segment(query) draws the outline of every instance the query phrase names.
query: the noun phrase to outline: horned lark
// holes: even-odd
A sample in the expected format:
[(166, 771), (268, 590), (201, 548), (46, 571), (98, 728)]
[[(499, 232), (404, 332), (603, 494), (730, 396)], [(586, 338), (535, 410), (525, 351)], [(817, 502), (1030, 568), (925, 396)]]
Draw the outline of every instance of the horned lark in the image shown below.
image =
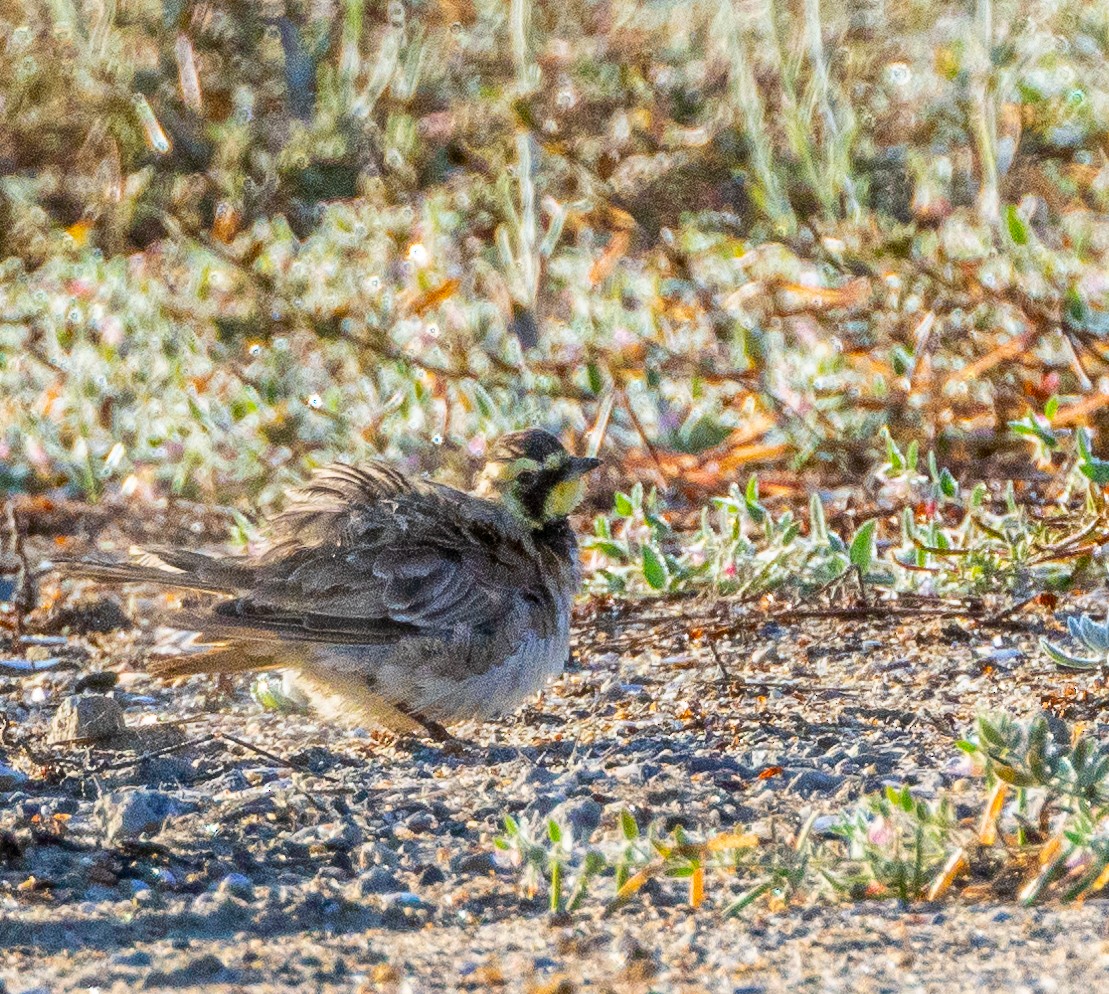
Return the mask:
[(228, 595), (208, 611), (174, 616), (173, 627), (196, 632), (197, 650), (151, 663), (150, 671), (161, 677), (274, 669), (291, 669), (314, 705), (331, 717), (408, 733), (423, 731), (442, 738), (444, 723), (491, 717), (516, 707), (562, 670), (568, 657), (571, 600), (580, 583), (577, 543), (567, 517), (582, 497), (583, 475), (598, 466), (598, 459), (571, 456), (551, 433), (533, 428), (503, 436), (495, 445), (472, 493), (409, 477), (382, 460), (357, 467), (339, 464), (320, 470), (270, 523), (270, 546), (260, 555), (218, 558), (186, 549), (152, 549), (135, 563), (68, 562), (58, 566), (72, 573), (108, 582), (145, 582)]

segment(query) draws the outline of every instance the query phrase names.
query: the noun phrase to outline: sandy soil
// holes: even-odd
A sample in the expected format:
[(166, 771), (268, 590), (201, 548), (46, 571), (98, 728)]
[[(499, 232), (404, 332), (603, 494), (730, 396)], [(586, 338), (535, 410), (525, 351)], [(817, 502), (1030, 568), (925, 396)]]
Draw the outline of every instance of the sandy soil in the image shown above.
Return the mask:
[[(457, 729), (462, 747), (399, 742), (259, 707), (245, 679), (157, 684), (141, 671), (152, 633), (135, 623), (165, 604), (144, 589), (107, 603), (89, 586), (54, 606), (53, 642), (4, 649), (0, 656), (57, 660), (46, 673), (0, 672), (0, 708), (7, 722), (0, 746), (0, 978), (10, 991), (472, 991), (953, 992), (965, 991), (1064, 992), (1109, 990), (1107, 903), (1025, 909), (1013, 904), (822, 904), (720, 918), (736, 889), (727, 879), (711, 878), (705, 905), (691, 911), (680, 886), (662, 883), (606, 919), (598, 895), (573, 916), (551, 920), (540, 899), (520, 896), (516, 872), (494, 857), (493, 839), (508, 812), (526, 821), (553, 814), (583, 839), (613, 838), (620, 811), (697, 831), (798, 824), (811, 813), (834, 812), (886, 784), (910, 783), (924, 795), (943, 789), (980, 797), (952, 745), (978, 712), (998, 708), (1026, 717), (1061, 695), (1069, 682), (1034, 647), (1050, 618), (1027, 617), (1008, 629), (964, 619), (768, 617), (700, 601), (617, 607), (593, 601), (581, 611), (572, 667), (533, 705), (511, 720)], [(114, 699), (128, 732), (96, 743), (48, 740), (77, 692)], [(1099, 708), (1080, 693), (1068, 709), (1102, 737)]]

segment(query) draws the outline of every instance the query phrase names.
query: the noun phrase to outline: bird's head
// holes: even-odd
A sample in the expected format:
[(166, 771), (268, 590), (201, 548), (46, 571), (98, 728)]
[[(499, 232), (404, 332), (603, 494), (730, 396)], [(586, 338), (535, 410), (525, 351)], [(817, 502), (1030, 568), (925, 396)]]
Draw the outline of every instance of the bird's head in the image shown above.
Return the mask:
[(568, 516), (580, 502), (584, 489), (582, 477), (601, 464), (597, 458), (572, 456), (552, 434), (540, 429), (529, 429), (502, 436), (493, 446), (475, 489), (477, 495), (500, 501), (518, 518), (532, 528), (540, 528), (552, 521)]

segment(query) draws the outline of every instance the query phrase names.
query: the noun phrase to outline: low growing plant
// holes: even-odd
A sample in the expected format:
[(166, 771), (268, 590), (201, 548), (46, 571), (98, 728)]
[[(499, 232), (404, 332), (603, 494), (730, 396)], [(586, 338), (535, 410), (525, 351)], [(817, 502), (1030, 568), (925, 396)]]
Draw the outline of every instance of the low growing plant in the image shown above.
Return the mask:
[(758, 904), (772, 910), (796, 904), (849, 900), (936, 901), (944, 898), (1015, 899), (1022, 903), (1081, 900), (1109, 888), (1109, 745), (1042, 717), (1022, 723), (1003, 716), (979, 718), (972, 735), (957, 744), (970, 761), (966, 774), (980, 778), (981, 799), (968, 815), (949, 793), (926, 798), (905, 787), (889, 787), (832, 816), (810, 818), (795, 831), (778, 822), (769, 837), (738, 827), (700, 838), (680, 827), (664, 833), (656, 820), (643, 832), (631, 811), (621, 812), (615, 835), (597, 844), (574, 839), (569, 829), (553, 820), (531, 825), (507, 816), (495, 845), (518, 874), (521, 892), (530, 900), (545, 890), (551, 913), (569, 913), (599, 900), (604, 914), (613, 914), (654, 887), (680, 886), (691, 910), (706, 906), (730, 917)]
[(657, 493), (640, 485), (615, 495), (612, 513), (598, 516), (584, 547), (594, 553), (593, 588), (615, 593), (642, 592), (677, 593), (701, 588), (749, 599), (779, 589), (805, 596), (842, 581), (857, 582), (863, 600), (871, 591), (885, 597), (913, 594), (962, 597), (1005, 592), (1021, 597), (1069, 586), (1089, 576), (1099, 546), (1109, 539), (1109, 511), (1085, 433), (1078, 432), (1072, 454), (1072, 467), (1059, 501), (1039, 508), (1019, 499), (1014, 485), (964, 487), (931, 451), (922, 463), (915, 443), (903, 451), (886, 432), (886, 460), (873, 474), (901, 510), (886, 517), (872, 517), (842, 535), (829, 525), (821, 493), (814, 491), (809, 500), (808, 525), (789, 508), (776, 514), (761, 498), (758, 477), (752, 475), (743, 489), (736, 483), (702, 510), (695, 528), (681, 532), (670, 524), (671, 513)]

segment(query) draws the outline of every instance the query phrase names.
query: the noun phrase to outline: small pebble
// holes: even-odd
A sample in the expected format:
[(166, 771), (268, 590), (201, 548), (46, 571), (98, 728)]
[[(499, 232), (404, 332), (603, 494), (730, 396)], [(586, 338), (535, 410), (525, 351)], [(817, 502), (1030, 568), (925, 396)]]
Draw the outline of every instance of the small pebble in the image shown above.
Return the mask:
[(102, 828), (108, 842), (157, 833), (168, 818), (184, 812), (184, 807), (170, 795), (158, 791), (140, 788), (115, 792), (103, 796), (97, 803), (94, 813)]
[(587, 840), (599, 826), (604, 808), (589, 796), (572, 798), (561, 803), (550, 812), (549, 817), (558, 823), (571, 829), (576, 840)]
[(24, 785), (29, 781), (27, 775), (16, 769), (0, 762), (0, 792), (6, 792), (16, 790)]
[(420, 886), (429, 886), (445, 882), (446, 878), (442, 870), (437, 865), (428, 865), (420, 875), (418, 881)]
[(382, 866), (375, 866), (366, 873), (359, 876), (351, 888), (360, 896), (365, 896), (373, 894), (395, 893), (399, 888), (398, 880), (392, 872)]
[(216, 889), (218, 894), (225, 895), (229, 894), (240, 898), (249, 899), (253, 897), (254, 891), (253, 882), (243, 874), (237, 872), (233, 872), (228, 874), (221, 880)]
[(80, 739), (102, 741), (113, 738), (125, 730), (125, 722), (122, 708), (114, 697), (101, 694), (86, 694), (67, 698), (60, 706), (51, 725), (49, 742), (62, 743)]

